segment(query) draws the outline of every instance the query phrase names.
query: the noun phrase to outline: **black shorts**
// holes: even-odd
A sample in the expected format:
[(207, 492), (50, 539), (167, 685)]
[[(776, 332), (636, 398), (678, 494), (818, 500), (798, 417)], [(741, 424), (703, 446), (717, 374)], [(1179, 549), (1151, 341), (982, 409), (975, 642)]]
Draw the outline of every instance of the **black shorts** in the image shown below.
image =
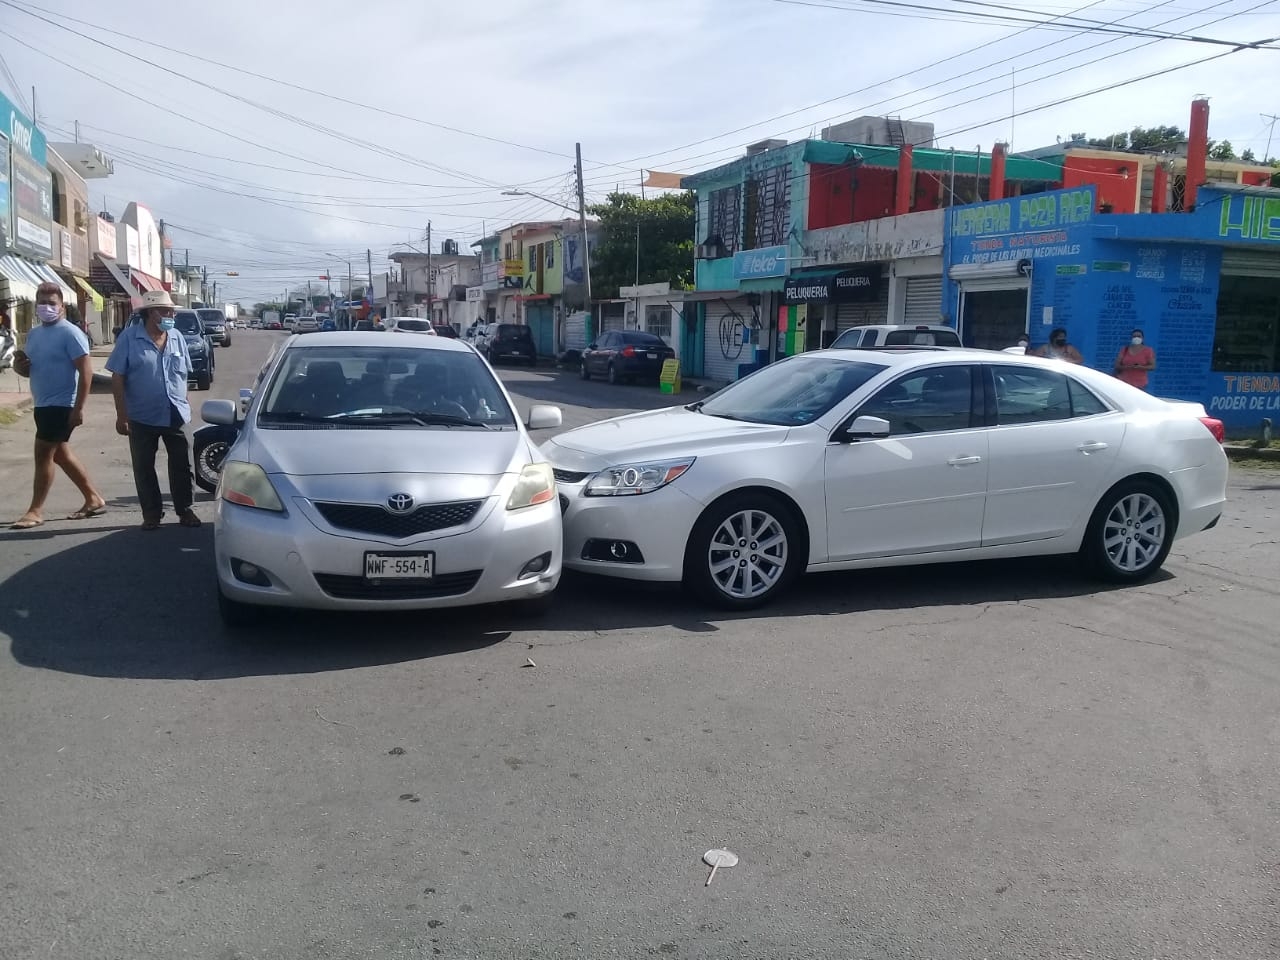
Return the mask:
[(34, 419), (36, 426), (36, 439), (51, 443), (61, 443), (69, 441), (74, 428), (70, 425), (71, 407), (49, 406), (34, 408)]

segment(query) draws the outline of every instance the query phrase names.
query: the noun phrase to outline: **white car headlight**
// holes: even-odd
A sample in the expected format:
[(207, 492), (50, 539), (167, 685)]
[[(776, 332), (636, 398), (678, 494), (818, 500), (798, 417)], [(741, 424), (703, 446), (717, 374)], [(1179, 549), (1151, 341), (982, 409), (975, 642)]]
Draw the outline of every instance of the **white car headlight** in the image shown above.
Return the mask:
[(219, 485), (219, 494), (221, 499), (243, 506), (276, 512), (284, 512), (283, 504), (265, 472), (259, 465), (240, 461), (229, 461), (224, 463), (221, 473)]
[(647, 494), (656, 491), (677, 479), (692, 466), (696, 458), (619, 465), (600, 471), (587, 482), (583, 493), (589, 496), (618, 496)]
[(524, 467), (509, 498), (506, 509), (515, 510), (550, 502), (555, 496), (555, 482), (552, 469), (548, 463), (532, 463)]

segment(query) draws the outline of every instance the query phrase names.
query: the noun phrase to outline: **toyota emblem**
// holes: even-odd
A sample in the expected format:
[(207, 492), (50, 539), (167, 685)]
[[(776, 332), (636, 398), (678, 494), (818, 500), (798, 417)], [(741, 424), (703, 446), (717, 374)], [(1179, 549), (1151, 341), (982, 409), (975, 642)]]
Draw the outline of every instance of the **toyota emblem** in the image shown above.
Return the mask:
[(387, 505), (391, 512), (399, 514), (408, 513), (414, 507), (414, 498), (406, 493), (398, 493), (392, 495), (387, 498)]

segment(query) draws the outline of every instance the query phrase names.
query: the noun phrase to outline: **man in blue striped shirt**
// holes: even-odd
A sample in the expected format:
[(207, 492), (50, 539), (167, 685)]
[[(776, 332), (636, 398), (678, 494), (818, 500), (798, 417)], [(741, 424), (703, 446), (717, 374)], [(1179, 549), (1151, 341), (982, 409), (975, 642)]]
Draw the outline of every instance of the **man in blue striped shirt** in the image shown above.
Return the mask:
[(163, 500), (154, 464), (160, 441), (164, 443), (167, 456), (170, 493), (181, 526), (198, 527), (202, 523), (192, 509), (193, 491), (189, 444), (183, 428), (192, 416), (187, 398), (187, 383), (193, 367), (183, 335), (173, 332), (175, 305), (166, 290), (145, 292), (140, 308), (143, 322), (130, 324), (123, 329), (108, 362), (117, 415), (116, 432), (128, 437), (136, 488), (142, 510), (144, 531), (157, 529), (163, 516)]

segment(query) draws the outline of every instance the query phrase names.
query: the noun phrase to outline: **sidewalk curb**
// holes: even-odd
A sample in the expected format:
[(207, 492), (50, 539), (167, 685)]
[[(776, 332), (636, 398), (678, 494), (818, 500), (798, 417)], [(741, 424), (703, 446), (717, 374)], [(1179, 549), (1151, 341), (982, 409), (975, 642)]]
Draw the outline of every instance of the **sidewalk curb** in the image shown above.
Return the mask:
[(1261, 460), (1273, 462), (1280, 462), (1280, 449), (1272, 448), (1256, 448), (1231, 444), (1224, 444), (1223, 449), (1228, 457), (1233, 460)]

